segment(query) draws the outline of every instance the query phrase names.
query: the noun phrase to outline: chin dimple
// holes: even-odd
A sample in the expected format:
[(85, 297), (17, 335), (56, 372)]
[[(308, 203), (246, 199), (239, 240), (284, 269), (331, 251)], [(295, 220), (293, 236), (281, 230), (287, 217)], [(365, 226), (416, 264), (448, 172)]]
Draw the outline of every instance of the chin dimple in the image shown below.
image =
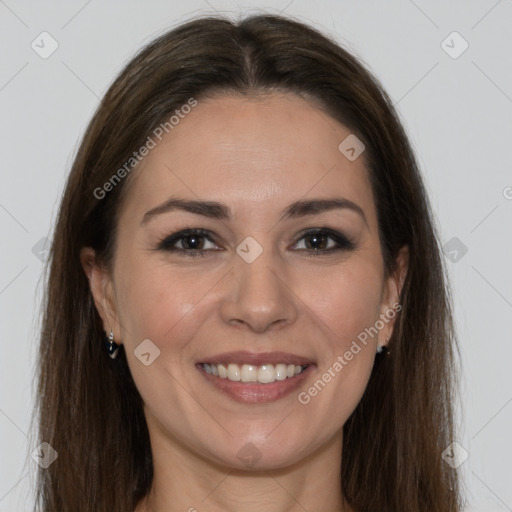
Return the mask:
[(228, 364), (213, 364), (203, 363), (201, 365), (205, 372), (220, 378), (246, 383), (255, 382), (264, 384), (291, 378), (303, 372), (307, 367), (307, 365), (301, 366), (297, 366), (293, 364), (266, 364), (259, 366), (246, 364), (240, 365), (232, 363)]

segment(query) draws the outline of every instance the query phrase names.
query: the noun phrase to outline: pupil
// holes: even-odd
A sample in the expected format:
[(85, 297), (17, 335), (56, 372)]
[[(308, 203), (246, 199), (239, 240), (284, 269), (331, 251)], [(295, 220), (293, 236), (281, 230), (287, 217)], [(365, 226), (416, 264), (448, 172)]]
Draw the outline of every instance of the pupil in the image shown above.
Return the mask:
[(310, 241), (309, 245), (314, 249), (322, 248), (325, 247), (325, 242), (326, 236), (324, 235), (311, 235), (310, 237)]
[(192, 249), (196, 249), (201, 245), (200, 241), (201, 237), (196, 235), (190, 235), (184, 238), (186, 248)]

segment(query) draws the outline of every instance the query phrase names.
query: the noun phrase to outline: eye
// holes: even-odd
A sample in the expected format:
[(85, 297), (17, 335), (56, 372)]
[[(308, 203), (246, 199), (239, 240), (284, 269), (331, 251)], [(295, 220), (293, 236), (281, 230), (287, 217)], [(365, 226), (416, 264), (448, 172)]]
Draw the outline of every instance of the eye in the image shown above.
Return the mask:
[(211, 234), (209, 231), (201, 229), (186, 229), (173, 234), (163, 239), (159, 244), (157, 248), (163, 250), (182, 253), (187, 256), (195, 257), (204, 255), (206, 251), (217, 250), (221, 250), (211, 239)]
[[(189, 257), (204, 256), (207, 252), (223, 250), (212, 240), (213, 236), (211, 232), (198, 228), (192, 228), (179, 231), (161, 240), (157, 247), (157, 249), (173, 252)], [(318, 255), (327, 254), (342, 250), (349, 251), (355, 249), (355, 244), (344, 235), (331, 229), (323, 228), (312, 228), (302, 232), (298, 235), (298, 239), (293, 248), (298, 251), (304, 251), (313, 255)]]
[(349, 251), (353, 250), (355, 248), (355, 244), (344, 235), (338, 232), (325, 228), (313, 228), (302, 232), (299, 236), (298, 242), (296, 243), (295, 248), (302, 251), (307, 251), (313, 254), (316, 253), (329, 253), (342, 250)]

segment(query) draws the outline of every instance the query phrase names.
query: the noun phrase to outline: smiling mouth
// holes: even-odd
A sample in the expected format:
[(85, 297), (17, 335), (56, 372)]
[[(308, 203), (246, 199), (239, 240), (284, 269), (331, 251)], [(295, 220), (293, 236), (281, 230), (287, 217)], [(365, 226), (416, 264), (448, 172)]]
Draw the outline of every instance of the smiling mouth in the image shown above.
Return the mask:
[(228, 363), (230, 364), (219, 364), (199, 363), (198, 366), (206, 373), (222, 379), (225, 379), (234, 382), (268, 384), (293, 378), (299, 375), (307, 369), (309, 365), (298, 365), (282, 363), (276, 364), (269, 364), (257, 365)]

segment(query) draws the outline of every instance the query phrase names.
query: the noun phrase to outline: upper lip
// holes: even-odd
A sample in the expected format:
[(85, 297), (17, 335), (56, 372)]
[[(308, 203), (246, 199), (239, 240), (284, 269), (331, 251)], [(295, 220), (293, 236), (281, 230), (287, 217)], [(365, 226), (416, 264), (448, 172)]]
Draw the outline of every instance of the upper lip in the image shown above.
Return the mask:
[(301, 366), (313, 364), (315, 363), (311, 359), (294, 354), (283, 352), (271, 352), (257, 353), (245, 351), (234, 351), (216, 355), (202, 359), (199, 363), (214, 364), (228, 364), (232, 363), (237, 364), (247, 364), (257, 366), (261, 366), (265, 364), (273, 364), (273, 365), (281, 363), (286, 364), (293, 364), (296, 366)]

